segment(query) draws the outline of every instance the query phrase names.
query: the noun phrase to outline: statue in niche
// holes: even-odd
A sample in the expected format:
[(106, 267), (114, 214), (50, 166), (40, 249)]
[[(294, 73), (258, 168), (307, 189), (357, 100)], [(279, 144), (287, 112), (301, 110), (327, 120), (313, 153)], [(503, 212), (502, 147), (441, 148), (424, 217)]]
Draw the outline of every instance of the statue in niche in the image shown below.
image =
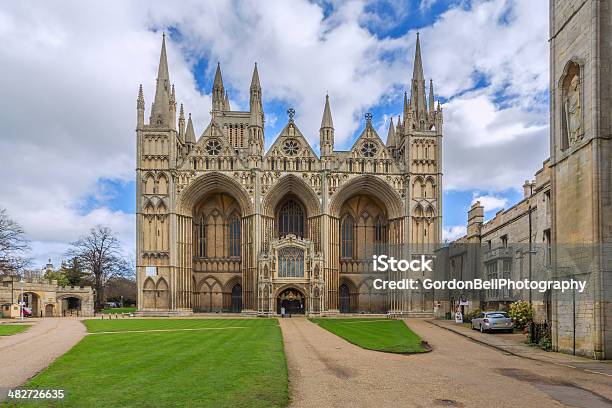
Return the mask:
[(563, 109), (565, 125), (563, 129), (565, 133), (564, 137), (567, 142), (567, 146), (570, 147), (582, 138), (583, 132), (581, 98), (579, 72), (574, 72), (564, 93)]

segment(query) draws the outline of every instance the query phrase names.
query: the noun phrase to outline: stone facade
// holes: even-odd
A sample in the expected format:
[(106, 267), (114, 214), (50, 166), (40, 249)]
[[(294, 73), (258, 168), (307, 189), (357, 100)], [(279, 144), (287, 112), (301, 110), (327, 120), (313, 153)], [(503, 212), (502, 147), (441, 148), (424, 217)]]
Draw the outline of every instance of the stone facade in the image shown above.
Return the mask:
[[(525, 280), (550, 280), (552, 273), (551, 222), (551, 194), (549, 161), (547, 159), (532, 181), (526, 180), (523, 186), (523, 199), (512, 207), (498, 211), (493, 219), (484, 223), (484, 207), (476, 201), (468, 211), (466, 235), (444, 247), (437, 250), (436, 265), (440, 279), (447, 280), (500, 279)], [(535, 320), (541, 322), (551, 320), (551, 293), (525, 289), (521, 290), (502, 289), (498, 290), (448, 290), (437, 295), (435, 300), (441, 302), (443, 312), (454, 311), (462, 298), (469, 302), (463, 308), (464, 313), (477, 309), (490, 310), (507, 310), (509, 304), (518, 300), (531, 301), (535, 311)]]
[(612, 358), (612, 220), (612, 107), (611, 103), (612, 79), (610, 72), (612, 60), (612, 9), (606, 0), (555, 0), (550, 2), (550, 47), (551, 155), (550, 159), (552, 199), (553, 279), (564, 279), (571, 277), (588, 281), (586, 293), (553, 293), (553, 343), (558, 350), (600, 358)]
[(373, 290), (372, 254), (389, 254), (404, 258), (431, 254), (441, 237), (442, 189), (441, 148), (443, 117), (439, 104), (435, 107), (432, 81), (427, 94), (418, 36), (410, 97), (405, 94), (403, 116), (391, 122), (385, 142), (372, 126), (372, 116), (367, 114), (364, 129), (349, 151), (336, 151), (330, 98), (326, 96), (319, 134), (320, 156), (314, 151), (300, 130), (293, 109), (288, 110), (288, 122), (269, 149), (264, 151), (264, 112), (257, 64), (253, 72), (250, 89), (249, 111), (232, 111), (218, 65), (214, 80), (211, 121), (198, 138), (190, 114), (186, 119), (182, 104), (178, 110), (174, 89), (170, 82), (165, 44), (163, 40), (155, 95), (149, 118), (145, 123), (145, 104), (141, 86), (137, 102), (137, 277), (139, 292), (138, 307), (143, 314), (189, 314), (193, 312), (240, 312), (264, 315), (276, 314), (282, 307), (294, 313), (331, 314), (340, 312), (397, 313), (432, 310), (432, 294)]
[(26, 280), (22, 285), (18, 276), (7, 276), (0, 279), (0, 305), (19, 304), (23, 291), (23, 298), (26, 307), (32, 308), (32, 317), (84, 316), (94, 316), (94, 297), (92, 288), (87, 286), (81, 287), (76, 287), (72, 286), (64, 287), (58, 285), (57, 281), (38, 278)]

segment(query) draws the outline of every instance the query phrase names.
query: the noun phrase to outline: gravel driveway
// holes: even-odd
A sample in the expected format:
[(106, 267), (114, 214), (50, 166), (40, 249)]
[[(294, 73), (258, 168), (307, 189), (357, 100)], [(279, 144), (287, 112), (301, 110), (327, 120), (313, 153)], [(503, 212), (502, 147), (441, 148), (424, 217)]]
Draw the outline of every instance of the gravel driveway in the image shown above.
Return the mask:
[(46, 367), (58, 357), (64, 354), (86, 335), (86, 329), (79, 318), (44, 318), (31, 322), (32, 326), (26, 332), (10, 336), (0, 337), (0, 401), (6, 397), (8, 389), (18, 387)]
[(389, 354), (361, 349), (328, 332), (303, 318), (280, 319), (288, 362), (292, 407), (474, 407), (558, 407), (568, 405), (579, 407), (607, 407), (612, 397), (612, 381), (604, 376), (578, 372), (569, 368), (531, 361), (504, 353), (470, 341), (460, 336), (417, 319), (408, 319), (406, 323), (435, 349), (430, 353), (410, 355)]

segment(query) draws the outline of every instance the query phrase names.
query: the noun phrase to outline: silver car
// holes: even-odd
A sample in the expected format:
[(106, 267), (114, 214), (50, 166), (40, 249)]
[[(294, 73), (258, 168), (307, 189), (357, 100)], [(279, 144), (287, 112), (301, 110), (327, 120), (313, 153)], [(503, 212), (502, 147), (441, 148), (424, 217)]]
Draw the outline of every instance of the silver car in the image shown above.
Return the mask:
[(496, 330), (505, 331), (510, 333), (513, 332), (514, 324), (508, 314), (503, 311), (495, 311), (493, 312), (482, 312), (477, 317), (472, 319), (471, 324), (473, 330), (480, 330), (481, 333)]

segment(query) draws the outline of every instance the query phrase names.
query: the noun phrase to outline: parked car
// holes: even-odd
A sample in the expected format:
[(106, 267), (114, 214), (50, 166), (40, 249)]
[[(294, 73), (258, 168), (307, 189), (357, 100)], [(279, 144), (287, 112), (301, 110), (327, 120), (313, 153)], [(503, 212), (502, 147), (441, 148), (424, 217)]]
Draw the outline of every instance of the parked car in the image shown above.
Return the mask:
[(502, 311), (495, 311), (493, 312), (482, 312), (471, 321), (471, 326), (473, 330), (479, 330), (483, 332), (493, 331), (497, 330), (509, 332), (509, 333), (513, 332), (514, 324), (508, 314)]
[(23, 307), (23, 312), (22, 312), (24, 317), (31, 317), (32, 315), (32, 309), (28, 307)]

